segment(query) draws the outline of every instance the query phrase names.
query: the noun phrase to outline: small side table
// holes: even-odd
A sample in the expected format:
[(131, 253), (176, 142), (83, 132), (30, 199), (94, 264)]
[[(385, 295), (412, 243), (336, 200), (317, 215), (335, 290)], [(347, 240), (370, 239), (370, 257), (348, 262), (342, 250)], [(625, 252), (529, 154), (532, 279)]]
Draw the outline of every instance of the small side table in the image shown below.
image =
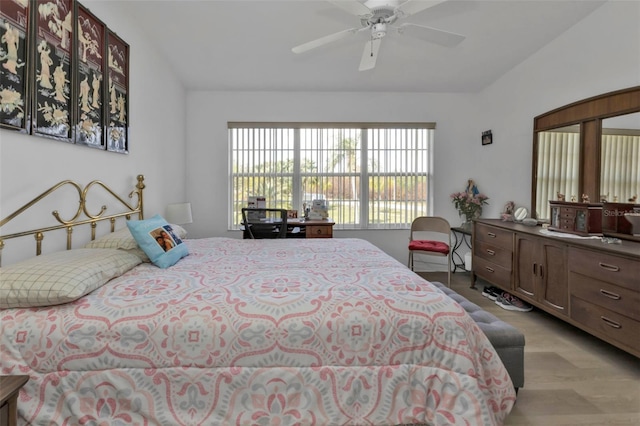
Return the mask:
[(0, 426), (13, 426), (17, 425), (17, 400), (20, 389), (26, 384), (30, 377), (26, 375), (11, 375), (7, 376), (0, 376)]
[(459, 269), (466, 271), (464, 259), (461, 254), (457, 250), (462, 246), (463, 242), (467, 248), (472, 249), (471, 242), (471, 238), (472, 234), (471, 230), (466, 228), (460, 227), (452, 227), (451, 229), (453, 234), (454, 240), (452, 255), (453, 270), (451, 271), (454, 273)]

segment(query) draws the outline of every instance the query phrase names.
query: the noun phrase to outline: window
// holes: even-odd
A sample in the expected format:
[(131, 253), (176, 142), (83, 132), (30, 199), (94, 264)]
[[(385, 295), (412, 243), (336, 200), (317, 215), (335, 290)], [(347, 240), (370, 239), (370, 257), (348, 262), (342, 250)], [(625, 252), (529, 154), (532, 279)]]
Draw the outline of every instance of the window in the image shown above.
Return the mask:
[(351, 123), (228, 123), (230, 150), (230, 202), (229, 229), (237, 229), (241, 220), (241, 208), (247, 205), (248, 196), (266, 196), (267, 207), (298, 210), (301, 217), (303, 208), (315, 199), (326, 199), (330, 215), (338, 229), (407, 229), (415, 217), (432, 213), (432, 184), (434, 123), (355, 124)]

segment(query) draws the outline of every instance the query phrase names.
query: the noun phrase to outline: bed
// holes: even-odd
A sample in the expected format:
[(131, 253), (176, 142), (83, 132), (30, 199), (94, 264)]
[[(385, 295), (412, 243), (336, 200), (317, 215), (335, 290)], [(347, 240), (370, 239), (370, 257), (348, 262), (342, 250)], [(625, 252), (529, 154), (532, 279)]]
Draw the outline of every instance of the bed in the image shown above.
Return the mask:
[[(308, 239), (248, 240), (229, 238), (182, 239), (189, 253), (167, 269), (143, 260), (115, 275), (93, 291), (69, 302), (49, 306), (13, 307), (0, 310), (0, 374), (27, 374), (31, 378), (21, 391), (18, 403), (20, 424), (282, 425), (394, 425), (398, 424), (471, 425), (501, 425), (515, 403), (515, 392), (509, 376), (489, 341), (465, 311), (448, 296), (364, 239)], [(140, 203), (129, 211), (142, 216), (140, 188)]]

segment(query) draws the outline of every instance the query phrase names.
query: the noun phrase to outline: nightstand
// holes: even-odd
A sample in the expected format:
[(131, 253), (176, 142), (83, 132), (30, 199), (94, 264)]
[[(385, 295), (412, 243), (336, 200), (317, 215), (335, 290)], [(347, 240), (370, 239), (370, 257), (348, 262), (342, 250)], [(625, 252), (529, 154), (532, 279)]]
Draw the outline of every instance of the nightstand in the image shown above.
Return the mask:
[(0, 426), (13, 426), (17, 425), (17, 400), (20, 389), (26, 384), (30, 377), (26, 375), (11, 375), (9, 376), (0, 376)]

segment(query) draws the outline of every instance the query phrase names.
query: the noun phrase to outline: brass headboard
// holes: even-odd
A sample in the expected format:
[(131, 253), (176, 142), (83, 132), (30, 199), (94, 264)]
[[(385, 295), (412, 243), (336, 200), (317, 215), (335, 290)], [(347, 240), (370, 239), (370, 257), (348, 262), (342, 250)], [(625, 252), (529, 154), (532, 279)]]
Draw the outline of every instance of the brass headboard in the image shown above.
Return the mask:
[[(136, 204), (126, 201), (101, 181), (97, 180), (92, 181), (83, 188), (80, 184), (70, 180), (61, 181), (45, 191), (0, 221), (0, 265), (2, 257), (2, 250), (5, 244), (5, 240), (32, 235), (36, 238), (36, 255), (40, 255), (42, 250), (42, 242), (46, 232), (63, 229), (67, 229), (67, 250), (71, 249), (73, 228), (82, 225), (91, 224), (91, 240), (95, 240), (95, 231), (98, 222), (109, 220), (111, 224), (111, 233), (115, 230), (115, 218), (124, 217), (128, 220), (133, 215), (137, 214), (139, 219), (143, 219), (143, 191), (145, 187), (143, 175), (138, 175), (135, 189), (129, 193), (130, 200), (136, 195)], [(59, 224), (42, 228), (2, 235), (1, 228), (8, 223), (38, 203), (58, 190), (69, 185), (73, 186), (78, 192), (79, 204), (74, 216), (66, 221), (56, 210), (51, 213)], [(104, 189), (113, 197), (113, 201), (122, 205), (123, 210), (112, 214), (106, 214), (108, 208), (104, 204), (96, 215), (88, 211), (87, 201), (92, 188), (97, 186)]]

